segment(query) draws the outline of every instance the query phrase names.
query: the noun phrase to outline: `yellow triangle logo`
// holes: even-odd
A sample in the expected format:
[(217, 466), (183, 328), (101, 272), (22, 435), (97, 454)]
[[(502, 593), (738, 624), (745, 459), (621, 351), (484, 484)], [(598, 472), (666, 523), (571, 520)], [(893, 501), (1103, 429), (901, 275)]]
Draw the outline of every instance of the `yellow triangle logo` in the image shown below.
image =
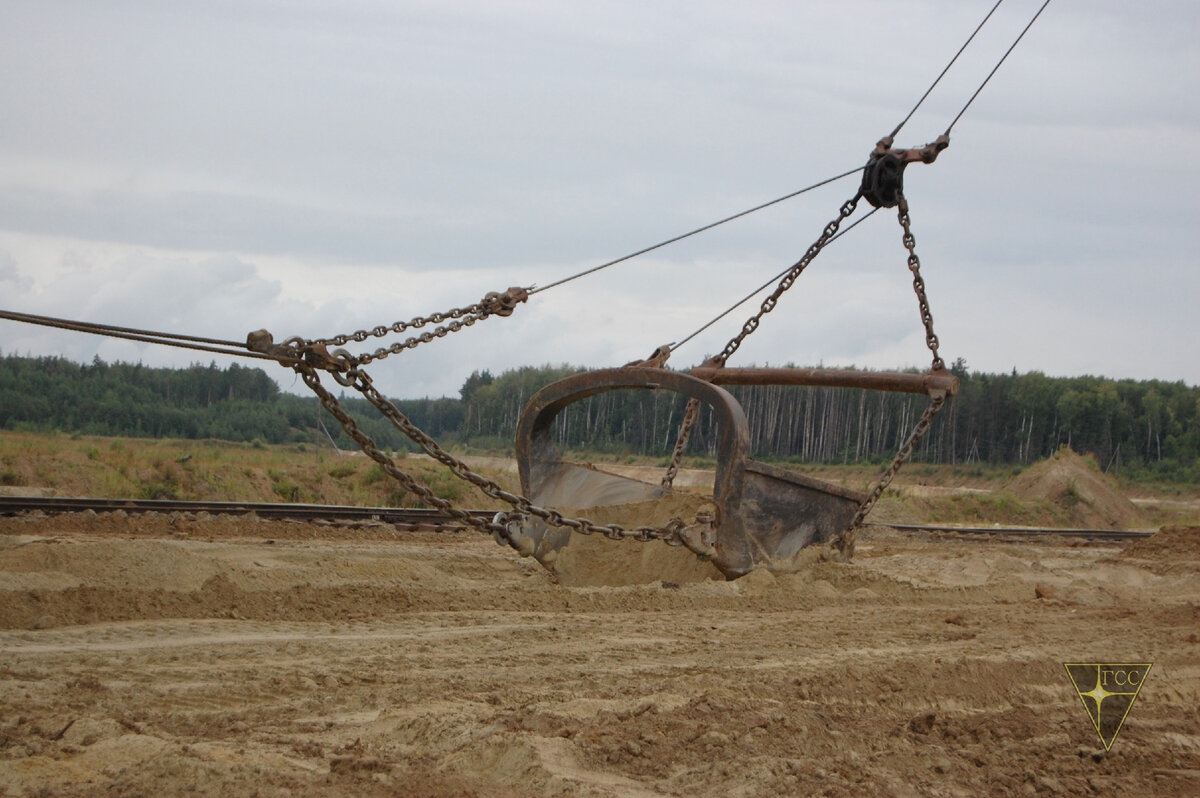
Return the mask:
[(1101, 740), (1106, 752), (1110, 749), (1132, 707), (1151, 668), (1153, 663), (1128, 664), (1086, 663), (1064, 663), (1075, 690)]

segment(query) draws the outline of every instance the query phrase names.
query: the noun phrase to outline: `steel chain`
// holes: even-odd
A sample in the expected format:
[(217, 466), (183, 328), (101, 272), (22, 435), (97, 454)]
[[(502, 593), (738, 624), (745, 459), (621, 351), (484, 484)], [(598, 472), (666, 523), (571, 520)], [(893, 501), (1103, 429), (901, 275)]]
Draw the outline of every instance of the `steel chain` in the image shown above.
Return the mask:
[[(446, 452), (378, 391), (360, 366), (461, 330), (491, 315), (510, 315), (516, 303), (527, 299), (527, 290), (514, 288), (502, 295), (493, 293), (475, 305), (348, 334), (302, 342), (307, 350), (358, 341), (433, 324), (441, 327), (359, 356), (338, 352), (337, 368), (327, 368), (339, 383), (357, 389), (381, 414), (436, 461), (489, 496), (512, 506), (517, 513), (535, 516), (549, 524), (586, 534), (598, 533), (612, 539), (661, 540), (673, 546), (685, 545), (681, 533), (689, 526), (712, 525), (712, 518), (702, 513), (688, 526), (677, 517), (660, 527), (624, 528), (617, 524), (598, 525), (585, 518), (569, 518), (555, 510), (534, 505), (528, 498), (508, 491)], [(392, 459), (382, 452), (322, 385), (315, 367), (300, 358), (279, 358), (294, 368), (361, 449), (407, 490), (448, 515), (497, 536), (506, 534), (509, 515), (502, 513), (490, 521), (469, 514), (437, 496), (430, 488), (397, 467)], [(709, 363), (722, 368), (747, 337), (759, 328), (762, 317), (774, 310), (780, 298), (836, 234), (842, 222), (855, 212), (859, 194), (841, 206), (838, 217), (829, 223), (801, 259), (783, 277), (772, 294), (763, 301), (758, 312), (745, 322), (741, 331)], [(852, 555), (855, 536), (865, 518), (925, 434), (948, 397), (943, 393), (935, 393), (918, 423), (847, 528), (834, 539), (833, 546), (845, 560)], [(901, 192), (897, 207), (910, 269), (935, 371), (944, 368), (915, 248), (907, 202)], [(661, 485), (668, 487), (673, 483), (700, 407), (694, 398), (688, 402), (671, 461)]]
[(676, 440), (670, 464), (661, 482), (661, 487), (671, 488), (678, 472), (683, 454), (690, 438), (691, 431), (700, 410), (700, 400), (693, 398), (689, 398)]
[(925, 285), (920, 272), (920, 261), (915, 251), (915, 238), (911, 231), (908, 204), (901, 191), (898, 195), (898, 217), (904, 233), (902, 240), (908, 254), (907, 265), (913, 276), (913, 287), (918, 299), (921, 319), (926, 331), (926, 343), (933, 357), (932, 367), (935, 371), (944, 369), (944, 362), (938, 353), (939, 341), (933, 329), (933, 319), (925, 291)]
[(861, 196), (861, 192), (842, 205), (838, 217), (827, 224), (821, 235), (809, 248), (804, 255), (783, 277), (773, 293), (763, 301), (758, 312), (745, 322), (741, 331), (727, 343), (721, 353), (710, 360), (711, 365), (722, 367), (737, 350), (746, 337), (754, 332), (760, 324), (762, 317), (774, 309), (783, 293), (790, 289), (800, 275), (836, 234), (842, 222), (854, 212)]
[(449, 502), (435, 495), (430, 488), (396, 466), (393, 460), (378, 449), (371, 438), (361, 431), (356, 422), (347, 414), (338, 401), (322, 384), (315, 368), (304, 363), (297, 363), (292, 366), (318, 398), (324, 408), (338, 421), (349, 436), (360, 446), (361, 450), (407, 490), (427, 503), (456, 519), (486, 532), (494, 532), (493, 523), (456, 508)]
[[(397, 354), (470, 326), (493, 315), (505, 317), (511, 315), (517, 304), (527, 301), (529, 288), (511, 287), (504, 292), (489, 292), (481, 301), (463, 308), (453, 308), (445, 312), (436, 312), (428, 316), (419, 316), (407, 321), (397, 321), (390, 325), (380, 325), (371, 329), (336, 335), (331, 337), (303, 341), (306, 346), (343, 346), (351, 341), (363, 342), (372, 337), (382, 338), (390, 334), (398, 334), (410, 329), (419, 329), (431, 324), (441, 325), (436, 328), (387, 347), (379, 347), (374, 352), (346, 356), (345, 361), (352, 366), (359, 366)], [(442, 325), (449, 319), (449, 324)]]
[[(774, 310), (782, 294), (791, 288), (798, 278), (824, 247), (837, 233), (841, 223), (853, 213), (861, 196), (861, 192), (841, 206), (838, 217), (827, 224), (821, 235), (808, 249), (804, 255), (781, 279), (773, 293), (761, 302), (759, 311), (748, 319), (739, 333), (727, 343), (720, 354), (710, 359), (705, 363), (719, 368), (724, 366), (746, 338), (760, 327), (762, 317)], [(682, 457), (690, 438), (691, 431), (699, 411), (699, 401), (689, 400), (676, 440), (671, 461), (661, 483), (663, 487), (671, 487), (678, 472)]]
[(342, 346), (351, 341), (364, 342), (370, 337), (383, 337), (392, 333), (401, 333), (410, 328), (421, 328), (428, 324), (439, 324), (448, 319), (456, 319), (468, 314), (477, 312), (481, 309), (479, 302), (466, 308), (454, 308), (444, 313), (435, 313), (425, 317), (417, 317), (408, 321), (397, 321), (390, 325), (380, 325), (370, 330), (359, 330), (353, 333), (340, 334), (327, 338), (313, 340), (314, 344)]
[[(538, 517), (550, 525), (569, 528), (582, 534), (600, 534), (614, 540), (630, 538), (643, 542), (661, 540), (672, 546), (685, 545), (682, 534), (685, 529), (699, 525), (711, 527), (713, 520), (708, 514), (701, 514), (688, 525), (677, 517), (660, 527), (645, 526), (626, 528), (617, 524), (599, 525), (587, 519), (566, 517), (558, 511), (533, 504), (528, 498), (508, 491), (492, 480), (470, 469), (467, 465), (444, 450), (430, 437), (416, 426), (391, 402), (375, 388), (369, 375), (356, 368), (349, 373), (349, 385), (357, 390), (383, 415), (433, 459), (441, 463), (459, 478), (472, 484), (490, 497), (507, 503), (518, 512)], [(304, 363), (291, 364), (319, 398), (322, 404), (339, 422), (347, 433), (367, 455), (408, 490), (438, 509), (485, 532), (502, 535), (507, 527), (503, 524), (472, 516), (433, 494), (429, 488), (396, 466), (393, 460), (377, 448), (374, 442), (341, 407), (336, 398), (323, 387), (314, 367)]]
[(381, 347), (370, 353), (365, 353), (348, 358), (352, 366), (361, 366), (416, 347), (421, 344), (426, 343), (473, 325), (478, 321), (485, 319), (491, 314), (485, 311), (478, 313), (473, 312), (461, 319), (457, 317), (448, 325), (440, 326), (433, 330), (425, 332), (418, 336), (412, 336), (401, 342), (394, 343), (388, 347)]
[[(934, 418), (948, 400), (948, 394), (939, 391), (930, 394), (930, 402), (914, 429), (866, 499), (857, 511), (849, 526), (833, 539), (832, 544), (841, 558), (847, 560), (852, 556), (855, 538), (865, 518), (929, 429)], [(938, 352), (939, 341), (933, 330), (933, 319), (926, 295), (924, 282), (920, 274), (920, 262), (915, 250), (915, 238), (912, 233), (908, 205), (903, 193), (898, 192), (898, 218), (904, 232), (902, 240), (908, 254), (907, 264), (913, 276), (913, 286), (918, 299), (922, 321), (926, 331), (926, 343), (933, 357), (932, 370), (937, 371), (945, 370), (944, 362)]]
[(848, 560), (853, 552), (855, 537), (865, 518), (929, 429), (934, 418), (947, 401), (947, 395), (940, 392), (931, 396), (930, 402), (914, 429), (889, 466), (882, 475), (868, 497), (859, 508), (849, 526), (834, 539), (833, 544), (844, 559)]

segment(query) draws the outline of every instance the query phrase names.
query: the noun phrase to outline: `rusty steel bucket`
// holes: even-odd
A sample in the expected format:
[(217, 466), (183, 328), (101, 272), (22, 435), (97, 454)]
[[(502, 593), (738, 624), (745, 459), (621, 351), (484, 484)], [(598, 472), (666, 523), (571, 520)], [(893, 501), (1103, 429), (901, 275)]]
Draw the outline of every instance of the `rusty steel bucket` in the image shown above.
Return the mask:
[[(865, 498), (861, 493), (756, 461), (750, 456), (748, 425), (742, 407), (729, 392), (713, 383), (685, 373), (640, 367), (624, 367), (575, 375), (545, 387), (531, 398), (519, 421), (516, 439), (516, 453), (523, 493), (539, 506), (569, 509), (595, 521), (588, 510), (667, 501), (677, 490), (608, 472), (594, 466), (565, 460), (551, 437), (555, 419), (569, 405), (601, 393), (620, 390), (668, 390), (699, 401), (713, 410), (717, 428), (717, 465), (711, 497), (715, 519), (710, 539), (689, 547), (703, 555), (727, 579), (736, 578), (761, 565), (776, 571), (794, 567), (802, 548), (825, 541), (846, 527)], [(518, 550), (535, 558), (555, 572), (565, 549), (583, 535), (530, 518), (509, 542)], [(661, 549), (650, 557), (668, 556), (669, 548), (659, 542)], [(650, 544), (620, 540), (619, 546), (636, 547)], [(671, 550), (695, 559), (685, 547)]]

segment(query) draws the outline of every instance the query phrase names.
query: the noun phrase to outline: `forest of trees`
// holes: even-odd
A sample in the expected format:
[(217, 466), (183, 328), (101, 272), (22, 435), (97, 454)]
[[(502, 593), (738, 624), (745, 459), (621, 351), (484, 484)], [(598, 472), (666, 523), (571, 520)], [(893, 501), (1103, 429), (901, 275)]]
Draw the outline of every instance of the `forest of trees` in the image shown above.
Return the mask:
[[(960, 379), (960, 393), (944, 408), (913, 458), (933, 463), (1029, 463), (1051, 455), (1062, 445), (1094, 455), (1104, 470), (1145, 470), (1200, 482), (1200, 389), (1180, 382), (1116, 380), (1095, 377), (1051, 378), (1037, 372), (994, 375), (970, 372), (960, 359), (951, 369)], [(926, 397), (849, 389), (768, 386), (731, 388), (750, 420), (751, 447), (759, 457), (826, 463), (889, 460), (909, 434), (927, 403)], [(659, 392), (622, 392), (596, 396), (561, 413), (557, 434), (571, 448), (669, 454), (685, 404), (681, 397)], [(462, 434), (511, 439), (520, 408), (538, 388), (578, 369), (522, 368), (494, 378), (486, 372), (471, 375), (462, 390), (465, 407)], [(711, 451), (715, 441), (712, 414), (704, 413), (694, 432), (689, 451)]]
[[(331, 434), (340, 449), (355, 447), (314, 398), (285, 394), (263, 370), (231, 364), (227, 369), (197, 365), (181, 369), (147, 367), (140, 364), (106, 363), (98, 358), (86, 366), (61, 358), (0, 356), (0, 429), (24, 429), (114, 436), (165, 437), (275, 443), (321, 441)], [(456, 431), (461, 415), (458, 401), (446, 399), (405, 403), (406, 412), (431, 425), (430, 434)], [(383, 446), (403, 450), (413, 447), (362, 399), (347, 399), (346, 406), (359, 424)]]
[[(1040, 373), (972, 374), (961, 360), (952, 367), (961, 381), (960, 392), (941, 414), (913, 459), (938, 463), (1028, 463), (1051, 455), (1061, 444), (1095, 456), (1102, 469), (1138, 473), (1149, 472), (1184, 481), (1200, 481), (1200, 389), (1180, 382), (1116, 380), (1095, 377), (1051, 378)], [(164, 369), (96, 360), (84, 366), (59, 358), (0, 357), (0, 429), (37, 429), (89, 434), (222, 439), (278, 443), (320, 441), (331, 433), (340, 448), (353, 446), (312, 397), (285, 394), (263, 370), (235, 365)], [(803, 462), (877, 462), (890, 459), (912, 428), (926, 402), (925, 397), (860, 390), (771, 386), (733, 389), (750, 419), (752, 447), (758, 457)], [(510, 449), (519, 413), (531, 396), (545, 385), (583, 369), (545, 366), (520, 368), (494, 376), (487, 371), (470, 374), (456, 398), (401, 400), (396, 404), (421, 428), (437, 439), (496, 449)], [(666, 456), (671, 450), (684, 406), (683, 398), (667, 392), (606, 393), (568, 408), (558, 419), (558, 438), (569, 448)], [(401, 450), (414, 448), (361, 398), (346, 398), (345, 406), (380, 446)], [(697, 425), (688, 451), (711, 455), (715, 432), (711, 415), (705, 413)]]

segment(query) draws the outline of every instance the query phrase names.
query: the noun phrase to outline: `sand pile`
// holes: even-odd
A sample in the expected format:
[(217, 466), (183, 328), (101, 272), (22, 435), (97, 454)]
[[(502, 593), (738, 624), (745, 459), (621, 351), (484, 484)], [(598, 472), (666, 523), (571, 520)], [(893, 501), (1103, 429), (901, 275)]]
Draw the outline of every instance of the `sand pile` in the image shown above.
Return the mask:
[(1070, 521), (1081, 528), (1129, 529), (1141, 520), (1138, 511), (1131, 501), (1122, 493), (1115, 480), (1100, 472), (1094, 461), (1063, 447), (1051, 457), (1032, 466), (1008, 483), (1006, 490), (1022, 501), (1034, 500), (1047, 502), (1062, 510)]
[(1164, 575), (1179, 575), (1194, 579), (1196, 572), (1200, 570), (1200, 526), (1168, 526), (1151, 537), (1140, 540), (1128, 546), (1111, 561), (1135, 564), (1153, 573)]

